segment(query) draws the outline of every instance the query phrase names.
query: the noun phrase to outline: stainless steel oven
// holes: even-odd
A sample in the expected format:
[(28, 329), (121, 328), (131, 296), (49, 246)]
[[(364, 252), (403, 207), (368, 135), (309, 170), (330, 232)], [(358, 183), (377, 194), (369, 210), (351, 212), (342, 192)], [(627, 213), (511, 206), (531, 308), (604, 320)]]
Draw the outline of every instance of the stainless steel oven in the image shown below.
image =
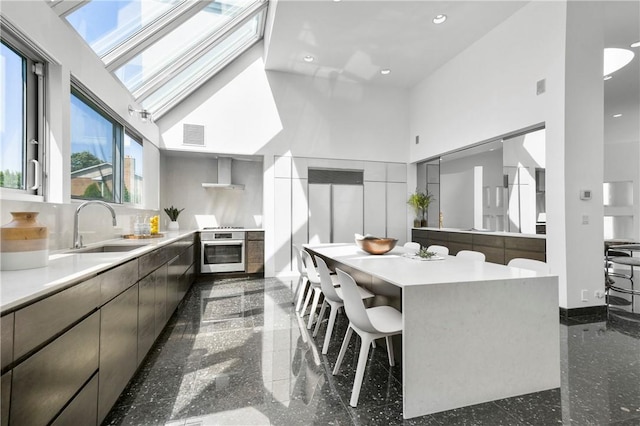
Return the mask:
[(202, 229), (201, 234), (201, 273), (236, 272), (245, 272), (245, 232), (242, 230), (210, 229)]

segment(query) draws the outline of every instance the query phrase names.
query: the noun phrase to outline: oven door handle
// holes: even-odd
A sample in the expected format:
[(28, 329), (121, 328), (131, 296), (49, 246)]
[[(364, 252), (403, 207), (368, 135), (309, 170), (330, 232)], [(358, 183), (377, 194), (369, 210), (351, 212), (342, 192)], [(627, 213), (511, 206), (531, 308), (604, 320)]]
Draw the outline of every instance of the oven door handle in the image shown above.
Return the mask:
[(244, 244), (244, 240), (205, 240), (207, 241), (202, 241), (202, 245), (242, 245)]

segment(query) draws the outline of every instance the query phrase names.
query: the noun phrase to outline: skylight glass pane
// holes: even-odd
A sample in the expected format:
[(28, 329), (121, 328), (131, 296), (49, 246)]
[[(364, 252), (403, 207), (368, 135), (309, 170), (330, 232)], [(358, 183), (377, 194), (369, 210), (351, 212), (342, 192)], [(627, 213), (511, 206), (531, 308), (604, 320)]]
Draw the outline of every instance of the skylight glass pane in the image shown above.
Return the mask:
[(67, 20), (100, 57), (120, 43), (182, 1), (183, 0), (93, 0), (81, 7), (67, 16)]
[(258, 13), (208, 52), (165, 84), (158, 90), (142, 101), (142, 105), (146, 108), (154, 112), (171, 100), (181, 95), (183, 96), (187, 94), (185, 90), (205, 75), (213, 75), (224, 61), (237, 56), (245, 49), (249, 46), (251, 42), (259, 38), (260, 21), (263, 17), (263, 13)]
[(119, 68), (115, 71), (115, 75), (124, 83), (129, 90), (133, 92), (168, 66), (195, 48), (249, 6), (257, 1), (253, 0), (228, 0), (224, 2), (213, 1), (205, 8), (174, 30)]

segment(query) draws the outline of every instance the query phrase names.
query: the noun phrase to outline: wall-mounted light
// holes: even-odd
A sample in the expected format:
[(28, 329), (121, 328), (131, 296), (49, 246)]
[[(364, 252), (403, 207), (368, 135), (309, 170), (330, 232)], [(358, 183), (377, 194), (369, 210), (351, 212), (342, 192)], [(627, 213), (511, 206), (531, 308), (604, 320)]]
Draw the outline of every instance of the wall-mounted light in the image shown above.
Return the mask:
[(136, 112), (142, 122), (153, 121), (152, 115), (151, 114), (148, 110), (144, 109), (140, 110), (134, 109), (130, 104), (128, 107), (129, 116), (133, 116)]

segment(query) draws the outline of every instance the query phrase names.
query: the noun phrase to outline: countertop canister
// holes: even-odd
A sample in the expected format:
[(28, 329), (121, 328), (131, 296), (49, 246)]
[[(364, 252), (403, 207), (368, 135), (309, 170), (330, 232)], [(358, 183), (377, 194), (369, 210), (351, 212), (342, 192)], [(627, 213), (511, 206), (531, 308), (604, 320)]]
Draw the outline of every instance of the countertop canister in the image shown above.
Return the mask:
[(12, 221), (1, 227), (0, 242), (0, 270), (15, 270), (37, 268), (47, 266), (48, 262), (48, 228), (37, 221), (38, 212), (11, 212), (12, 217)]

